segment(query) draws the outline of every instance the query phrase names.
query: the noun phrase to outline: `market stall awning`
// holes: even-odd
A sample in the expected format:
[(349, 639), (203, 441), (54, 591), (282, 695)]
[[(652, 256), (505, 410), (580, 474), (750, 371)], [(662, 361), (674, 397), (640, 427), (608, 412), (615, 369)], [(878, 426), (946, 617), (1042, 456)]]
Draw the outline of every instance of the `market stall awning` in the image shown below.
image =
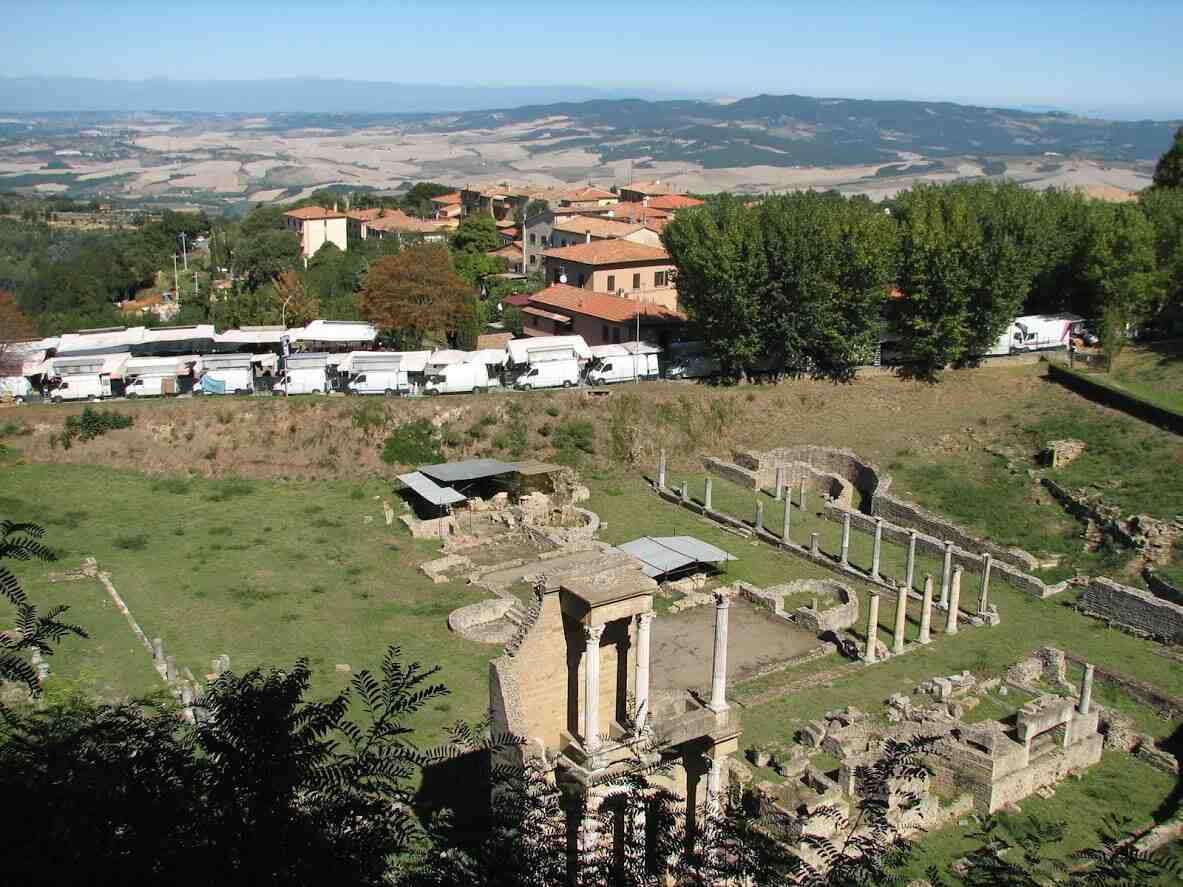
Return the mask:
[(670, 573), (677, 572), (697, 563), (713, 565), (737, 559), (724, 550), (691, 536), (650, 537), (646, 536), (617, 546), (618, 549), (634, 557), (642, 563), (642, 571), (647, 575), (654, 578)]

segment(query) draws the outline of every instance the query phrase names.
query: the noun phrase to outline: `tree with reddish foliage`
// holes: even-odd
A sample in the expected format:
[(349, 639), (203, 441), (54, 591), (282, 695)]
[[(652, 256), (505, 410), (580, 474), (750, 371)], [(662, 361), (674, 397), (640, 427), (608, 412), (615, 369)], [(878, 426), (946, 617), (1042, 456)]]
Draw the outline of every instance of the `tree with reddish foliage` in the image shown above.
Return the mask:
[(416, 347), (430, 334), (442, 340), (452, 331), (463, 316), (470, 289), (454, 270), (448, 248), (444, 244), (424, 243), (411, 246), (396, 255), (383, 257), (374, 263), (367, 275), (361, 291), (360, 306), (364, 315), (380, 329), (395, 332), (407, 347)]
[(11, 346), (15, 344), (35, 337), (36, 331), (33, 321), (19, 307), (14, 294), (0, 291), (0, 375), (15, 374), (9, 371), (15, 368), (18, 375), (24, 361)]

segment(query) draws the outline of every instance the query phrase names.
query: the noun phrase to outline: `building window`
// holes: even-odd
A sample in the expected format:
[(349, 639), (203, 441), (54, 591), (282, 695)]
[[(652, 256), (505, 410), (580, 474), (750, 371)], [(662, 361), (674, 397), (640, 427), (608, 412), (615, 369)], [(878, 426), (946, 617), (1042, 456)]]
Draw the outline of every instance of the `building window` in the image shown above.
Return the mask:
[(578, 277), (578, 286), (582, 288), (585, 284), (586, 281), (586, 277), (584, 273), (580, 273)]
[(607, 291), (611, 292), (615, 292), (615, 275), (607, 275)]
[(532, 246), (536, 244), (536, 236), (534, 233), (530, 233), (529, 238), (529, 242)]
[(663, 271), (659, 271), (654, 273), (654, 283), (655, 287), (663, 287), (667, 285), (667, 272)]
[(538, 256), (535, 254), (531, 254), (529, 260), (531, 265), (536, 264)]
[(612, 344), (619, 344), (621, 340), (621, 332), (619, 328), (612, 328)]
[(607, 324), (603, 324), (601, 332), (601, 338), (603, 342), (609, 342), (609, 328)]
[(641, 274), (636, 272), (633, 276), (632, 287), (635, 290), (639, 290), (641, 287)]

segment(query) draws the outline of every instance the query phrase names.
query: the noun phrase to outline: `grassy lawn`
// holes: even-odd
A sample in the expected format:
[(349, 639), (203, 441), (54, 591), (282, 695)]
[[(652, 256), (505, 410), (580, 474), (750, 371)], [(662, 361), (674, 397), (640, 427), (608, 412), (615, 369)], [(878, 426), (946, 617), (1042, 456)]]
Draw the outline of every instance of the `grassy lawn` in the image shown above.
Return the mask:
[(1125, 348), (1115, 361), (1111, 372), (1094, 374), (1094, 379), (1123, 390), (1156, 405), (1183, 412), (1183, 340), (1173, 340), (1144, 346)]
[[(452, 609), (480, 598), (459, 582), (436, 586), (414, 568), (438, 546), (412, 540), (400, 523), (386, 527), (379, 498), (392, 499), (384, 483), (161, 480), (107, 468), (10, 464), (0, 471), (0, 516), (43, 523), (62, 560), (49, 569), (74, 569), (84, 556), (95, 556), (148, 636), (163, 638), (166, 651), (201, 679), (219, 653), (227, 653), (236, 672), (259, 666), (283, 666), (307, 656), (314, 674), (313, 693), (325, 696), (347, 685), (350, 676), (335, 666), (377, 669), (388, 645), (400, 644), (405, 658), (443, 666), (439, 677), (453, 693), (426, 710), (418, 723), (430, 736), (458, 718), (481, 718), (487, 705), (487, 662), (496, 648), (469, 642), (449, 632), (445, 618)], [(69, 617), (89, 630), (92, 639), (67, 641), (50, 662), (57, 679), (109, 698), (136, 695), (162, 687), (147, 654), (103, 590), (95, 581), (49, 584), (45, 564), (15, 564), (37, 604), (69, 603)]]

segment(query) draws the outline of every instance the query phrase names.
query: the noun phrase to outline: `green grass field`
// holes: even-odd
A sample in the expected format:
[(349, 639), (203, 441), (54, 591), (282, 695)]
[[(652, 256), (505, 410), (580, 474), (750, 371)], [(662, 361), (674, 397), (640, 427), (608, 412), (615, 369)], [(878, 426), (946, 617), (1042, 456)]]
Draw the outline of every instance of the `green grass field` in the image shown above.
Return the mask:
[(1095, 374), (1094, 378), (1132, 394), (1156, 405), (1183, 412), (1183, 340), (1173, 340), (1139, 347), (1126, 347), (1116, 358), (1111, 372), (1104, 374)]

